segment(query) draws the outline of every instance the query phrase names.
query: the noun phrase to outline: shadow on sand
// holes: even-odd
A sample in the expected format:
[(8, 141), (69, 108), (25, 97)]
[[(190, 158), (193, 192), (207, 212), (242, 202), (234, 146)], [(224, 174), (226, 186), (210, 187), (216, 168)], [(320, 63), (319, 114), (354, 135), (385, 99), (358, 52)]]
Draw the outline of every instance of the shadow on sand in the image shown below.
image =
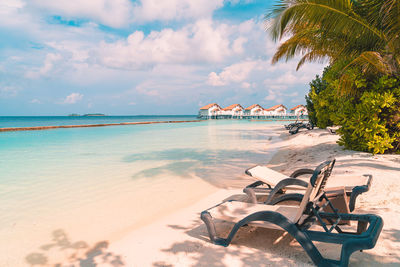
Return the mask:
[[(32, 266), (52, 266), (59, 267), (57, 266), (81, 267), (110, 266), (117, 267), (125, 265), (120, 256), (108, 251), (107, 249), (109, 245), (108, 241), (102, 241), (98, 242), (92, 246), (90, 246), (84, 241), (71, 242), (64, 230), (59, 229), (52, 232), (52, 239), (50, 243), (40, 246), (40, 252), (35, 252), (28, 254), (25, 258), (26, 262)], [(56, 259), (51, 259), (57, 254)]]
[[(284, 231), (253, 227), (246, 226), (241, 228), (234, 239), (231, 245), (227, 248), (215, 245), (210, 243), (206, 228), (200, 220), (194, 220), (191, 226), (186, 227), (179, 225), (169, 225), (169, 227), (177, 231), (182, 231), (192, 238), (185, 241), (173, 243), (169, 248), (164, 249), (161, 251), (178, 255), (182, 253), (193, 262), (190, 266), (212, 266), (223, 267), (230, 266), (226, 258), (234, 259), (238, 265), (249, 266), (314, 266), (314, 265), (297, 241)], [(394, 254), (388, 252), (387, 256), (374, 255), (368, 250), (361, 252), (355, 252), (350, 259), (350, 266), (399, 266), (400, 262), (400, 258)], [(340, 257), (340, 247), (334, 244), (318, 243), (317, 246), (323, 256), (330, 258), (337, 259)], [(396, 230), (386, 230), (379, 239), (388, 239), (395, 243), (400, 242), (400, 231)], [(219, 221), (216, 225), (219, 236), (227, 236), (232, 226), (230, 223)], [(153, 267), (168, 266), (173, 266), (173, 264), (166, 262), (154, 262)]]
[[(171, 174), (178, 177), (185, 178), (190, 178), (194, 175), (213, 185), (221, 188), (225, 188), (227, 184), (232, 185), (243, 179), (237, 179), (244, 176), (244, 170), (258, 163), (262, 163), (268, 160), (269, 155), (268, 151), (241, 150), (229, 149), (221, 150), (199, 149), (170, 149), (159, 151), (154, 151), (146, 153), (139, 153), (128, 156), (124, 158), (124, 162), (131, 162), (142, 161), (153, 162), (168, 161), (164, 165), (146, 169), (136, 173), (132, 178), (153, 178), (159, 175), (166, 174)], [(244, 184), (240, 184), (239, 187), (244, 185), (249, 181), (245, 181)]]
[[(237, 265), (250, 266), (305, 266), (312, 265), (311, 261), (301, 247), (296, 243), (292, 237), (279, 230), (275, 230), (245, 226), (239, 230), (229, 248), (215, 245), (210, 243), (206, 228), (200, 220), (195, 220), (191, 226), (185, 227), (178, 225), (169, 225), (169, 227), (175, 230), (184, 232), (192, 238), (189, 240), (174, 243), (168, 248), (161, 250), (164, 252), (175, 254), (183, 253), (194, 262), (191, 266), (214, 266), (221, 267), (230, 266), (228, 261), (224, 261), (228, 258), (234, 259), (234, 261)], [(220, 236), (227, 236), (233, 224), (225, 222), (219, 222), (215, 225)], [(172, 266), (172, 264), (165, 262), (155, 262), (152, 266)]]

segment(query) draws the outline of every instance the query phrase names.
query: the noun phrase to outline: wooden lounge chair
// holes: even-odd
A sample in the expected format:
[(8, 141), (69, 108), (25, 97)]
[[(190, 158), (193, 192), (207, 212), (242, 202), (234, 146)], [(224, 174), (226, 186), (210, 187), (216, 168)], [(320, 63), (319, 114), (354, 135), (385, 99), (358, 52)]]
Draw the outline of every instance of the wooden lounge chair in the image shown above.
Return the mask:
[[(288, 178), (288, 176), (264, 166), (257, 165), (244, 171), (246, 174), (256, 179), (257, 181), (247, 186), (243, 191), (247, 194), (249, 202), (255, 203), (262, 202), (269, 204), (275, 204), (279, 202), (290, 200), (300, 202), (302, 198), (302, 192), (307, 188), (309, 178), (315, 171), (311, 169), (301, 169), (294, 171)], [(326, 186), (325, 192), (330, 199), (339, 209), (342, 213), (346, 213), (354, 211), (357, 197), (363, 193), (369, 191), (372, 181), (372, 175), (365, 174), (361, 176), (338, 175), (330, 178)], [(285, 196), (282, 194), (286, 192), (298, 192)], [(333, 159), (333, 164), (336, 162)]]
[[(358, 250), (369, 249), (374, 247), (381, 231), (383, 226), (383, 222), (380, 216), (372, 215), (366, 215), (344, 214), (338, 213), (324, 193), (323, 189), (331, 172), (334, 162), (327, 161), (317, 167), (311, 178), (303, 197), (300, 206), (292, 206), (257, 204), (234, 201), (223, 202), (201, 213), (201, 218), (206, 225), (210, 240), (217, 245), (228, 246), (231, 242), (239, 228), (243, 226), (248, 225), (273, 229), (280, 229), (286, 231), (298, 241), (312, 260), (318, 266), (347, 266), (352, 253)], [(313, 241), (342, 244), (340, 260), (335, 260), (324, 258), (314, 244)], [(218, 219), (235, 223), (227, 238), (221, 238), (217, 236), (214, 219)], [(342, 219), (349, 220), (357, 222), (357, 230), (349, 232), (341, 229), (339, 224)], [(317, 220), (322, 226), (322, 230), (308, 230)], [(323, 209), (328, 206), (335, 212), (331, 213), (323, 212)], [(332, 225), (330, 227), (325, 223), (327, 219)]]

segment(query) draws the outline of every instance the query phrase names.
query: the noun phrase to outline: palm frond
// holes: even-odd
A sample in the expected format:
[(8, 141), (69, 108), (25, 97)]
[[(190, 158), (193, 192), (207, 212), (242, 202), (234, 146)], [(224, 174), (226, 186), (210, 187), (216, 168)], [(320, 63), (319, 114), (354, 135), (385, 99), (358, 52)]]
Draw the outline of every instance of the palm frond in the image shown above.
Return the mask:
[(307, 53), (300, 59), (296, 68), (296, 71), (300, 69), (302, 65), (306, 63), (307, 62), (316, 62), (323, 63), (326, 59), (326, 55), (323, 53), (315, 51), (312, 51)]
[(353, 87), (355, 69), (369, 75), (393, 75), (400, 76), (400, 0), (365, 0), (361, 1), (349, 0), (280, 0), (268, 14), (265, 18), (271, 20), (269, 24), (269, 30), (274, 41), (289, 38), (281, 44), (272, 58), (272, 64), (282, 59), (288, 60), (298, 55), (302, 56), (297, 66), (297, 70), (306, 62), (329, 60), (332, 63), (345, 61), (349, 62), (342, 72), (340, 82), (343, 92), (351, 92)]
[(346, 70), (348, 66), (349, 67), (357, 67), (363, 71), (364, 73), (385, 74), (390, 74), (394, 71), (391, 67), (385, 60), (380, 53), (372, 51), (367, 51), (362, 53), (356, 58), (347, 65), (344, 70)]
[(378, 43), (385, 39), (384, 33), (375, 27), (369, 25), (367, 21), (352, 11), (352, 1), (346, 0), (282, 0), (270, 13), (267, 17), (274, 18), (274, 23), (272, 24), (271, 33), (274, 40), (280, 39), (286, 34), (290, 33), (291, 25), (295, 25), (299, 23), (305, 23), (312, 27), (319, 26), (325, 31), (341, 33), (348, 31), (352, 32), (355, 35), (360, 35), (373, 41)]

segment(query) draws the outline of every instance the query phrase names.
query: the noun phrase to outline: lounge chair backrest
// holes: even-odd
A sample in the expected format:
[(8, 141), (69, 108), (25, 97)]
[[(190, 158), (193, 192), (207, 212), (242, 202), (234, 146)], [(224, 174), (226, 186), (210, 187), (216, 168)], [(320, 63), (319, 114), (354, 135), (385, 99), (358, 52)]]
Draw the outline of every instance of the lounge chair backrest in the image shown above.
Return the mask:
[(325, 162), (319, 165), (314, 171), (307, 188), (305, 192), (299, 208), (298, 212), (294, 221), (298, 222), (302, 216), (309, 202), (314, 200), (323, 190), (332, 171), (333, 167), (335, 163), (335, 158), (334, 160)]

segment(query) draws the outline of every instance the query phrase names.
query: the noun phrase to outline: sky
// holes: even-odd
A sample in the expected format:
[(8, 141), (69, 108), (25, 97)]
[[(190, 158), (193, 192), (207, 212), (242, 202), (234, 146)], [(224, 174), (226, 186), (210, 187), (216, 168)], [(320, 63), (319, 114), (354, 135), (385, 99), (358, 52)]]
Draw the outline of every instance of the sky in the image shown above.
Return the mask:
[(296, 72), (297, 59), (271, 65), (271, 59), (279, 44), (273, 42), (266, 28), (264, 16), (275, 2), (273, 0), (86, 0), (0, 0), (0, 116), (59, 115), (97, 113), (112, 115), (172, 115), (197, 114), (200, 107), (210, 103), (217, 103), (223, 107), (237, 103), (245, 107), (258, 103), (265, 108), (281, 103), (289, 108), (305, 103), (304, 95), (309, 91), (309, 81), (322, 72), (324, 65), (320, 63), (308, 63)]

